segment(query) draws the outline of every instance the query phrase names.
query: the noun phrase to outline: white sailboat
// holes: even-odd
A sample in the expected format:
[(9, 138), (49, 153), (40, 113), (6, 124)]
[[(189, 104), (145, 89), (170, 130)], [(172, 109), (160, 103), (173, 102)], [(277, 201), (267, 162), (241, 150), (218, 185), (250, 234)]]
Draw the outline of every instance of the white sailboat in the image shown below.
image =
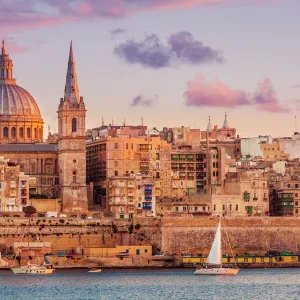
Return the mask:
[(208, 266), (197, 269), (196, 270), (194, 274), (197, 275), (237, 275), (239, 270), (235, 265), (235, 268), (223, 268), (222, 265), (222, 260), (221, 239), (221, 220), (220, 220), (215, 236), (207, 261)]

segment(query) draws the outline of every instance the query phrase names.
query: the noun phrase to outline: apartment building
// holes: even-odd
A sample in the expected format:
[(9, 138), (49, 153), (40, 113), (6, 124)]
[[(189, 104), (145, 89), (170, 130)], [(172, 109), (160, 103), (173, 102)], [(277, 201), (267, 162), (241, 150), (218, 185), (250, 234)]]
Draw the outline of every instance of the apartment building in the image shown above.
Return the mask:
[(95, 208), (107, 209), (108, 205), (106, 201), (107, 191), (107, 178), (139, 173), (143, 175), (150, 175), (156, 183), (155, 196), (160, 197), (166, 197), (170, 195), (171, 189), (170, 168), (171, 170), (170, 155), (171, 145), (157, 137), (143, 136), (145, 137), (113, 137), (101, 139), (87, 143), (87, 183), (93, 183), (93, 200)]
[(114, 217), (119, 218), (131, 218), (135, 216), (156, 216), (155, 186), (152, 176), (139, 174), (130, 174), (123, 176), (115, 176), (107, 178), (107, 194), (108, 210), (112, 212)]
[(29, 195), (29, 175), (26, 175), (22, 172), (20, 172), (20, 166), (1, 157), (0, 158), (0, 212), (22, 212), (24, 206), (28, 205)]
[(224, 148), (220, 147), (206, 147), (178, 146), (171, 149), (171, 176), (172, 188), (171, 197), (176, 198), (181, 198), (184, 196), (190, 196), (211, 193), (211, 185), (221, 185), (225, 177), (225, 155)]

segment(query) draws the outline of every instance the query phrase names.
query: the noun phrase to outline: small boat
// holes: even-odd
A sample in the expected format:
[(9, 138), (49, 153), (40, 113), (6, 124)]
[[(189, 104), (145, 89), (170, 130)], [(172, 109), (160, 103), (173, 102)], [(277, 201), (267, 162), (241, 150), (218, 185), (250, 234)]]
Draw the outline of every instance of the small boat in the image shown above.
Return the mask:
[(45, 266), (34, 265), (29, 264), (26, 266), (15, 267), (11, 268), (11, 269), (14, 274), (19, 274), (44, 275), (52, 274), (54, 270), (55, 269), (49, 268), (48, 268)]
[(92, 268), (88, 270), (88, 272), (93, 273), (98, 273), (102, 272), (102, 269), (98, 268)]
[(217, 228), (217, 229), (213, 243), (208, 257), (207, 260), (207, 264), (209, 264), (204, 267), (199, 268), (193, 273), (196, 275), (237, 275), (239, 271), (235, 263), (235, 268), (223, 268), (222, 265), (222, 259), (221, 238), (221, 219)]

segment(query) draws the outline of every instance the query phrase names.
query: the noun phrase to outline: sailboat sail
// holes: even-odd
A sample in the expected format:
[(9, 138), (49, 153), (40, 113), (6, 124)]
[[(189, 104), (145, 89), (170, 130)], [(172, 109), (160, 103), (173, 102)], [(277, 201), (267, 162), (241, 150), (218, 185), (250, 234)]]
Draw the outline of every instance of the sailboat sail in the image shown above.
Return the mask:
[(221, 244), (221, 223), (220, 221), (215, 235), (215, 237), (210, 251), (207, 262), (210, 264), (221, 265), (222, 261)]

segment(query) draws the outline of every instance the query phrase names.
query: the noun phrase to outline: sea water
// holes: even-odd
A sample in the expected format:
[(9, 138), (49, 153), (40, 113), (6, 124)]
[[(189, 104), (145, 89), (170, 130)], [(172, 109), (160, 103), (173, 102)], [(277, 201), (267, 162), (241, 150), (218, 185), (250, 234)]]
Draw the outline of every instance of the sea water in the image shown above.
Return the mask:
[(25, 299), (36, 300), (41, 299), (45, 300), (86, 299), (135, 299), (139, 300), (176, 299), (279, 299), (300, 299), (300, 269), (289, 269), (242, 269), (237, 276), (196, 276), (193, 269), (154, 269), (132, 270), (102, 270), (102, 273), (88, 273), (85, 269), (75, 270), (57, 270), (51, 275), (19, 275), (13, 274), (9, 271), (0, 271), (0, 300), (20, 300)]

